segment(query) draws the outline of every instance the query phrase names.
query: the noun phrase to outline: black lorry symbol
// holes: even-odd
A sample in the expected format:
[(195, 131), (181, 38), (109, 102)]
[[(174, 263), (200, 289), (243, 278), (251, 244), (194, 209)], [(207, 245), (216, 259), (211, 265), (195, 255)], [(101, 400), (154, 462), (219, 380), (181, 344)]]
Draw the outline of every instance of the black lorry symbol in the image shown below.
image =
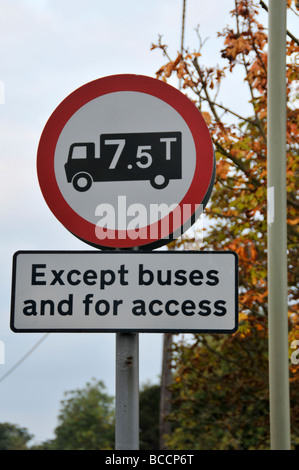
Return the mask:
[(149, 180), (154, 189), (162, 189), (166, 187), (171, 179), (182, 179), (182, 142), (181, 132), (161, 132), (157, 133), (138, 133), (100, 134), (100, 157), (95, 156), (95, 143), (89, 142), (73, 143), (70, 147), (67, 161), (65, 168), (67, 181), (78, 191), (83, 192), (88, 190), (93, 182), (118, 181), (136, 181)]

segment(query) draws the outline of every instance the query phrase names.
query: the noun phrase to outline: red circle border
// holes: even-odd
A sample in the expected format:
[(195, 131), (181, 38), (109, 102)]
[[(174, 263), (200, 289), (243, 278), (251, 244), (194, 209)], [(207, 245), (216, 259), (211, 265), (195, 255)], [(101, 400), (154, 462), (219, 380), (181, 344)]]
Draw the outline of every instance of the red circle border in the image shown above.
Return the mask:
[(105, 77), (97, 79), (82, 86), (67, 96), (53, 112), (45, 126), (40, 139), (37, 155), (37, 171), (40, 188), (47, 204), (57, 219), (73, 234), (90, 245), (106, 248), (120, 248), (147, 247), (154, 245), (164, 245), (171, 241), (171, 234), (179, 228), (170, 227), (169, 239), (136, 238), (136, 239), (117, 237), (117, 230), (114, 239), (108, 237), (101, 241), (96, 235), (96, 226), (77, 214), (64, 199), (57, 184), (54, 167), (54, 159), (57, 142), (64, 127), (73, 114), (90, 101), (106, 94), (123, 91), (131, 91), (149, 94), (166, 102), (179, 113), (186, 123), (192, 135), (196, 151), (196, 165), (193, 179), (189, 188), (183, 199), (178, 203), (182, 208), (185, 203), (194, 207), (194, 214), (197, 207), (202, 204), (213, 183), (214, 167), (214, 153), (211, 138), (206, 124), (200, 112), (191, 100), (171, 85), (157, 79), (140, 75), (123, 74)]

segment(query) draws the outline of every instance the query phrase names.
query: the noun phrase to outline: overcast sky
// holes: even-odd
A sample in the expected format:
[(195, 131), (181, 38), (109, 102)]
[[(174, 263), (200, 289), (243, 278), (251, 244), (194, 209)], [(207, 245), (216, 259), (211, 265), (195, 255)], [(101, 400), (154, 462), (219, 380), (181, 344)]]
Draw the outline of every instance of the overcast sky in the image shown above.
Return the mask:
[[(103, 381), (109, 394), (115, 395), (115, 334), (91, 334), (51, 333), (15, 370), (11, 370), (44, 335), (40, 333), (13, 333), (9, 328), (12, 256), (18, 250), (89, 250), (88, 246), (71, 235), (56, 219), (47, 207), (39, 188), (36, 172), (36, 153), (40, 136), (48, 118), (63, 99), (80, 86), (94, 79), (114, 74), (129, 73), (153, 76), (164, 60), (159, 51), (150, 51), (151, 43), (156, 41), (160, 33), (173, 56), (180, 49), (181, 35), (182, 0), (112, 0), (108, 2), (103, 0), (0, 0), (0, 7), (0, 122), (1, 183), (0, 188), (1, 234), (1, 260), (0, 341), (5, 350), (4, 364), (0, 364), (0, 422), (8, 422), (25, 427), (35, 436), (35, 443), (52, 438), (64, 392), (84, 387), (93, 377)], [(186, 0), (185, 46), (196, 49), (199, 43), (194, 29), (199, 25), (202, 37), (209, 38), (205, 47), (205, 65), (216, 64), (220, 61), (219, 50), (222, 46), (222, 39), (215, 34), (230, 21), (229, 11), (233, 8), (234, 0)], [(161, 370), (162, 334), (140, 334), (140, 384), (149, 381), (157, 384)], [(239, 100), (232, 79), (226, 92), (234, 105)]]

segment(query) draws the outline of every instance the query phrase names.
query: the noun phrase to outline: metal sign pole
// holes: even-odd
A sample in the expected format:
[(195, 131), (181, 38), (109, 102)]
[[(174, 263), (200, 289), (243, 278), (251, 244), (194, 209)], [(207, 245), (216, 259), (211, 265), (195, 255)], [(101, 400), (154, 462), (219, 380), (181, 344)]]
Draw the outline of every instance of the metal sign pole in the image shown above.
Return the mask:
[(139, 335), (132, 333), (116, 333), (116, 395), (115, 418), (115, 450), (139, 450)]
[[(115, 415), (115, 450), (139, 450), (139, 333), (116, 333), (116, 392)], [(133, 250), (139, 251), (137, 246)]]
[(269, 0), (269, 43), (268, 66), (268, 310), (269, 332), (269, 375), (270, 397), (270, 419), (271, 449), (276, 450), (290, 450), (289, 373), (288, 342), (287, 283), (286, 191), (286, 0)]

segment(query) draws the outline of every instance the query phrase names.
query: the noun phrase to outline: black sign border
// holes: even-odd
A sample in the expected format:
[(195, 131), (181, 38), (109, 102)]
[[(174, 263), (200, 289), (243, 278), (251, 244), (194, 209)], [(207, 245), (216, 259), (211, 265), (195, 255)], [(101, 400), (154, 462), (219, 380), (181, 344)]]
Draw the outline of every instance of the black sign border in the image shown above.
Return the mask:
[[(158, 251), (130, 250), (110, 250), (112, 251), (105, 250), (101, 251), (95, 250), (85, 251), (87, 250), (20, 250), (13, 255), (12, 276), (10, 319), (10, 329), (16, 333), (125, 333), (160, 333), (182, 334), (180, 333), (195, 334), (201, 333), (210, 334), (233, 334), (238, 330), (239, 324), (239, 307), (238, 278), (238, 256), (236, 252), (230, 250), (218, 251), (180, 251), (162, 250)], [(147, 254), (159, 256), (159, 254), (179, 255), (190, 254), (197, 255), (222, 254), (224, 255), (229, 254), (235, 256), (235, 327), (229, 330), (203, 329), (186, 329), (182, 330), (172, 329), (121, 329), (83, 329), (69, 328), (65, 329), (59, 328), (19, 329), (14, 326), (15, 314), (15, 297), (16, 279), (17, 259), (18, 255), (27, 254), (91, 254), (96, 254), (94, 255), (109, 254), (113, 255), (122, 254), (130, 255)]]

